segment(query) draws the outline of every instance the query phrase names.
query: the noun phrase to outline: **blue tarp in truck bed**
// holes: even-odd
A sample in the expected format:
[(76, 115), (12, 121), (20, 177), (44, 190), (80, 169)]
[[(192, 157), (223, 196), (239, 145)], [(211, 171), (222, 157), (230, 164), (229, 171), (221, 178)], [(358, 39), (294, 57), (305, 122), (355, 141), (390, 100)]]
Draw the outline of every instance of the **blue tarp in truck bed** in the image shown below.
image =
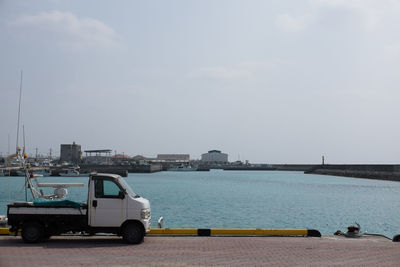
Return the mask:
[(35, 200), (33, 201), (34, 205), (49, 206), (64, 206), (75, 208), (80, 208), (82, 205), (82, 203), (77, 202), (69, 200), (45, 200), (41, 199), (43, 200)]

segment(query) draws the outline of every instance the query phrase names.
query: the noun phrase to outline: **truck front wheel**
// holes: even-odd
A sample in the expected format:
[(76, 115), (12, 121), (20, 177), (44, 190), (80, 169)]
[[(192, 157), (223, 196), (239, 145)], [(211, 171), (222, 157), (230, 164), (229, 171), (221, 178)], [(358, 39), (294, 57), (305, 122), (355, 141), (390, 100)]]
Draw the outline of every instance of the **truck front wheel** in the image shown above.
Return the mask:
[(44, 232), (44, 228), (40, 223), (34, 222), (28, 222), (23, 225), (21, 235), (24, 242), (29, 243), (35, 243), (40, 242), (43, 238)]
[(123, 240), (128, 243), (131, 244), (138, 244), (142, 242), (143, 242), (144, 236), (144, 231), (142, 226), (137, 223), (130, 223), (126, 225), (125, 225), (122, 232)]

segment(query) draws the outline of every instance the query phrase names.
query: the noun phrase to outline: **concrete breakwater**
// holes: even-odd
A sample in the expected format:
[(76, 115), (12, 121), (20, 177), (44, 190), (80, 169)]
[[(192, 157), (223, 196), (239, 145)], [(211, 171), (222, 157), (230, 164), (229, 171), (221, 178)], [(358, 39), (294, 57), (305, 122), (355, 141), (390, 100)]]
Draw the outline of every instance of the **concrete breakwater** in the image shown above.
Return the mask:
[(362, 164), (356, 165), (333, 165), (329, 164), (327, 165), (318, 165), (305, 171), (305, 173), (312, 174), (328, 175), (348, 177), (362, 178), (382, 180), (400, 181), (400, 165), (393, 165), (389, 164), (375, 165)]
[(302, 171), (307, 174), (315, 174), (337, 176), (372, 179), (396, 181), (400, 181), (400, 165), (386, 164), (326, 164), (322, 165), (312, 164), (272, 164), (267, 166), (250, 165), (234, 166), (227, 166), (222, 168), (225, 170), (258, 171)]
[(304, 172), (312, 169), (315, 168), (321, 165), (313, 164), (272, 164), (271, 166), (277, 170), (284, 171), (304, 171)]
[[(218, 167), (224, 170), (232, 170), (251, 171), (251, 170), (258, 171), (307, 171), (321, 165), (309, 164), (251, 164), (247, 165), (228, 165), (220, 167)], [(210, 166), (208, 167), (210, 168), (214, 168), (216, 167)]]
[[(141, 165), (112, 165), (90, 164), (81, 164), (79, 170), (80, 173), (89, 173), (93, 172), (102, 173), (112, 173), (120, 175), (124, 177), (128, 176), (128, 173), (149, 173), (158, 172), (162, 170), (162, 166), (157, 164)], [(61, 176), (68, 170), (64, 167), (54, 167), (50, 169), (51, 176)]]
[(119, 174), (120, 173), (151, 173), (161, 171), (162, 169), (161, 165), (157, 164), (139, 165), (102, 165), (86, 164), (84, 165), (80, 165), (80, 170), (83, 172), (90, 172), (97, 171), (95, 172), (115, 173)]

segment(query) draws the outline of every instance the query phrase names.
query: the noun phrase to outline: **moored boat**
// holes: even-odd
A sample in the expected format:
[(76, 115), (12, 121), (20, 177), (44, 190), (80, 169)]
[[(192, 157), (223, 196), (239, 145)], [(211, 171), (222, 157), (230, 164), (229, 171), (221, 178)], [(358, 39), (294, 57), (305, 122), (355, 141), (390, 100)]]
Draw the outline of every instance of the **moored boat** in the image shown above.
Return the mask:
[(169, 171), (197, 171), (197, 168), (195, 167), (193, 167), (189, 165), (190, 166), (182, 166), (174, 167), (167, 170)]
[(70, 168), (68, 169), (67, 169), (65, 173), (61, 173), (58, 175), (65, 177), (75, 177), (88, 176), (88, 174), (86, 173), (80, 173), (78, 169), (76, 168)]

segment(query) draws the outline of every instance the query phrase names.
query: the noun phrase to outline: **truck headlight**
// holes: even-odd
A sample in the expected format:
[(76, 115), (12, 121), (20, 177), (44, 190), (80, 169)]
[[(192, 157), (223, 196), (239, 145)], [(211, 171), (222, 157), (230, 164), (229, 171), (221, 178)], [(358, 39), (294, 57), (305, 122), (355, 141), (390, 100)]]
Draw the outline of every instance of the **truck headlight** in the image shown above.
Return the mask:
[(142, 219), (146, 219), (150, 218), (150, 209), (148, 208), (144, 209), (142, 209), (141, 212), (141, 217)]

